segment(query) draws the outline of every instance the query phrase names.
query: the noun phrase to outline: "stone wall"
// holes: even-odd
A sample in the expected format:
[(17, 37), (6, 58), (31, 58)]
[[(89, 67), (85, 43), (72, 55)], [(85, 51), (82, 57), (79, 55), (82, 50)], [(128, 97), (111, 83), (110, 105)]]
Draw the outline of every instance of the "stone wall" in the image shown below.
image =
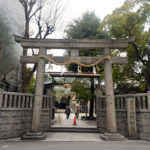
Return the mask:
[[(127, 112), (125, 111), (117, 110), (116, 113), (117, 120), (117, 124), (118, 132), (123, 135), (127, 137), (128, 137), (128, 134), (127, 129), (128, 131), (127, 122)], [(97, 126), (100, 130), (102, 133), (106, 132), (106, 111), (104, 110), (102, 111), (98, 111), (97, 116)]]
[[(149, 92), (148, 93), (129, 95), (121, 95), (115, 96), (115, 102), (116, 112), (117, 124), (118, 132), (128, 138), (131, 139), (149, 140), (150, 142), (150, 96)], [(103, 96), (98, 96), (96, 102), (97, 122), (97, 126), (101, 131), (102, 132), (106, 132), (106, 109), (105, 111), (106, 106), (105, 97)], [(131, 112), (134, 107), (132, 107), (130, 103), (127, 107), (129, 101), (132, 101), (133, 99), (133, 105), (135, 105), (135, 111), (136, 113)], [(129, 107), (130, 105), (131, 107), (130, 109)], [(130, 115), (132, 114), (133, 116)]]
[[(0, 118), (0, 139), (5, 139), (12, 138), (20, 136), (29, 131), (30, 131), (31, 127), (32, 117), (32, 111), (34, 100), (34, 95), (30, 94), (23, 94), (19, 93), (7, 92), (1, 91), (0, 94)], [(51, 124), (51, 97), (45, 96), (43, 96), (42, 111), (41, 123), (40, 128), (41, 126), (41, 131), (45, 131), (50, 128)]]
[(150, 140), (150, 111), (148, 110), (139, 110), (139, 112), (138, 110), (136, 114), (137, 118), (136, 116), (137, 120), (136, 118), (137, 124), (137, 138), (139, 139), (146, 140)]

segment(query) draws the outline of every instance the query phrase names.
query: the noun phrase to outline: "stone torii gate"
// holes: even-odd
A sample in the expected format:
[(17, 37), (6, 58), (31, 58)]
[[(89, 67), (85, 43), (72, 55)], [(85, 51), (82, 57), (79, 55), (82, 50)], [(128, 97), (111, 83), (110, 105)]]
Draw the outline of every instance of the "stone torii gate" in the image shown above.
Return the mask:
[[(38, 64), (36, 80), (35, 97), (35, 101), (34, 103), (33, 114), (31, 131), (32, 137), (39, 139), (38, 138), (40, 130), (41, 110), (42, 99), (43, 91), (44, 79), (45, 65), (48, 61), (46, 60), (52, 60), (58, 64), (76, 60), (80, 63), (88, 65), (92, 64), (101, 59), (103, 59), (103, 61), (99, 62), (104, 64), (104, 71), (106, 102), (106, 119), (107, 133), (109, 133), (110, 134), (105, 134), (103, 135), (103, 139), (112, 139), (117, 137), (122, 138), (119, 134), (115, 134), (117, 133), (116, 114), (115, 110), (114, 93), (113, 87), (112, 70), (112, 64), (125, 64), (128, 62), (126, 57), (124, 57), (110, 56), (110, 50), (113, 49), (123, 49), (127, 48), (129, 43), (134, 41), (134, 38), (125, 39), (121, 40), (89, 40), (85, 39), (81, 40), (77, 39), (46, 39), (42, 40), (38, 39), (27, 39), (17, 36), (14, 35), (15, 41), (20, 43), (22, 47), (27, 48), (38, 48), (39, 52), (38, 56), (22, 56), (21, 59), (21, 63), (36, 63)], [(103, 54), (102, 56), (92, 57), (80, 57), (78, 56), (79, 50), (83, 50), (98, 49), (103, 49)], [(46, 49), (72, 49), (72, 55), (70, 56), (51, 56), (46, 54)], [(42, 136), (40, 133), (40, 137)]]

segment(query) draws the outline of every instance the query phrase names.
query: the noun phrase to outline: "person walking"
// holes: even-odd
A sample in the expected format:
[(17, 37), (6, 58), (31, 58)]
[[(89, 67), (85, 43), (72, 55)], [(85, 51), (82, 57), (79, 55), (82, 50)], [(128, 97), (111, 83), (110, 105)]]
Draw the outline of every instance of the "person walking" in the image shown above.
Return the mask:
[(66, 111), (65, 109), (66, 114), (66, 118), (69, 119), (69, 117), (71, 110), (70, 112), (70, 107), (68, 106), (66, 106)]
[(77, 106), (75, 110), (75, 115), (78, 120), (79, 114), (79, 107)]

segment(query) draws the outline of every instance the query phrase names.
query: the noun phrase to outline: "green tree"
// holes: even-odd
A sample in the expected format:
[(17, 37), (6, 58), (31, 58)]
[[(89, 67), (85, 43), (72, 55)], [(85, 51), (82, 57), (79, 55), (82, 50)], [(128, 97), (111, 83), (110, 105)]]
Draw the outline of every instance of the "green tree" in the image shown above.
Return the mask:
[[(98, 32), (98, 28), (100, 24), (100, 18), (97, 17), (94, 12), (92, 12), (86, 11), (81, 17), (74, 20), (68, 27), (66, 31), (67, 38), (76, 39), (106, 39), (110, 38), (107, 33), (107, 32), (104, 31)], [(92, 49), (88, 51), (80, 51), (79, 54), (81, 56), (95, 56), (99, 54), (101, 54), (101, 50), (92, 50)], [(72, 71), (77, 72), (77, 70), (78, 66), (76, 64), (72, 64), (68, 66), (68, 70)], [(90, 68), (84, 68), (83, 66), (82, 70), (85, 72), (91, 71), (94, 69)], [(69, 50), (67, 53), (69, 54)]]
[(66, 29), (67, 36), (68, 38), (81, 39), (85, 39), (83, 38), (90, 39), (94, 39), (96, 36), (98, 32), (97, 31), (98, 28), (100, 23), (100, 19), (96, 16), (94, 12), (88, 12), (88, 11), (84, 13), (81, 18), (76, 19), (69, 25), (67, 31)]
[(87, 101), (90, 100), (91, 96), (89, 85), (90, 84), (86, 81), (88, 80), (82, 79), (77, 79), (79, 78), (75, 79), (72, 83), (71, 90), (72, 92), (76, 92), (76, 98), (79, 100), (83, 100)]
[[(34, 94), (35, 92), (35, 80), (36, 82), (34, 75), (32, 75), (32, 77), (30, 81), (29, 85), (27, 89), (27, 93), (29, 93)], [(31, 70), (31, 68), (27, 68), (27, 71), (30, 72)]]
[(122, 7), (115, 9), (112, 14), (105, 17), (99, 28), (99, 32), (104, 31), (110, 32), (109, 33), (111, 37), (118, 39), (122, 39), (131, 37), (135, 36), (135, 42), (131, 43), (128, 48), (124, 51), (122, 51), (118, 50), (119, 54), (121, 54), (121, 52), (127, 53), (127, 54), (129, 61), (127, 65), (121, 66), (114, 66), (113, 72), (114, 74), (114, 81), (119, 89), (124, 89), (126, 83), (131, 86), (126, 86), (126, 88), (130, 87), (128, 91), (133, 90), (133, 91), (137, 90), (142, 92), (143, 91), (150, 90), (150, 32), (149, 28), (150, 18), (150, 1), (144, 0), (126, 0)]
[[(67, 37), (67, 38), (82, 39), (108, 39), (109, 37), (107, 33), (107, 32), (104, 31), (98, 32), (98, 28), (100, 24), (100, 18), (97, 17), (94, 12), (90, 12), (86, 11), (81, 17), (81, 18), (76, 19), (69, 25), (67, 31), (66, 29)], [(91, 98), (90, 105), (90, 117), (93, 117), (94, 98), (94, 79), (91, 79), (91, 90), (90, 94), (93, 95), (89, 98)], [(79, 55), (82, 56), (95, 56), (99, 54), (101, 54), (102, 50), (92, 50), (92, 49), (88, 51), (79, 51)], [(72, 71), (77, 72), (77, 70), (78, 66), (76, 64), (72, 64), (68, 66), (68, 70)], [(89, 68), (82, 67), (82, 71), (85, 72), (91, 72), (93, 71), (93, 67)]]
[[(68, 27), (66, 31), (67, 38), (76, 39), (108, 39), (110, 38), (107, 33), (107, 32), (104, 31), (98, 32), (98, 28), (100, 24), (101, 21), (99, 17), (96, 16), (94, 12), (91, 12), (87, 11), (80, 17), (74, 20)], [(95, 56), (99, 54), (101, 54), (101, 50), (91, 50), (93, 49), (86, 51), (79, 51), (79, 55), (82, 56)], [(71, 72), (71, 70), (77, 72), (77, 65), (73, 64), (74, 65), (69, 65), (68, 68)], [(89, 72), (87, 71), (92, 71), (92, 68), (83, 68), (83, 71)], [(69, 54), (69, 51), (68, 52)]]
[[(77, 79), (79, 78), (76, 79), (72, 82), (71, 91), (76, 93), (76, 97), (79, 101), (83, 101), (82, 100), (86, 102), (86, 103), (90, 100), (91, 100), (92, 95), (91, 92), (90, 88), (88, 87), (90, 86), (88, 81), (85, 79)], [(86, 113), (87, 115), (87, 112)]]

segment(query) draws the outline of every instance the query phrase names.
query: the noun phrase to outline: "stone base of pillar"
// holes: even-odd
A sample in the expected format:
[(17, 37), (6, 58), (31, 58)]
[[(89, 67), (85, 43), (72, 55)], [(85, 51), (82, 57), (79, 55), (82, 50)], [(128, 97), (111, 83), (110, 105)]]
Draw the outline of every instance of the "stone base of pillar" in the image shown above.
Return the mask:
[(47, 135), (44, 133), (40, 132), (34, 133), (31, 132), (27, 133), (27, 134), (22, 136), (21, 139), (22, 140), (42, 140), (46, 139)]
[(118, 133), (105, 133), (99, 137), (102, 138), (100, 139), (107, 141), (123, 141), (128, 140), (126, 138)]

